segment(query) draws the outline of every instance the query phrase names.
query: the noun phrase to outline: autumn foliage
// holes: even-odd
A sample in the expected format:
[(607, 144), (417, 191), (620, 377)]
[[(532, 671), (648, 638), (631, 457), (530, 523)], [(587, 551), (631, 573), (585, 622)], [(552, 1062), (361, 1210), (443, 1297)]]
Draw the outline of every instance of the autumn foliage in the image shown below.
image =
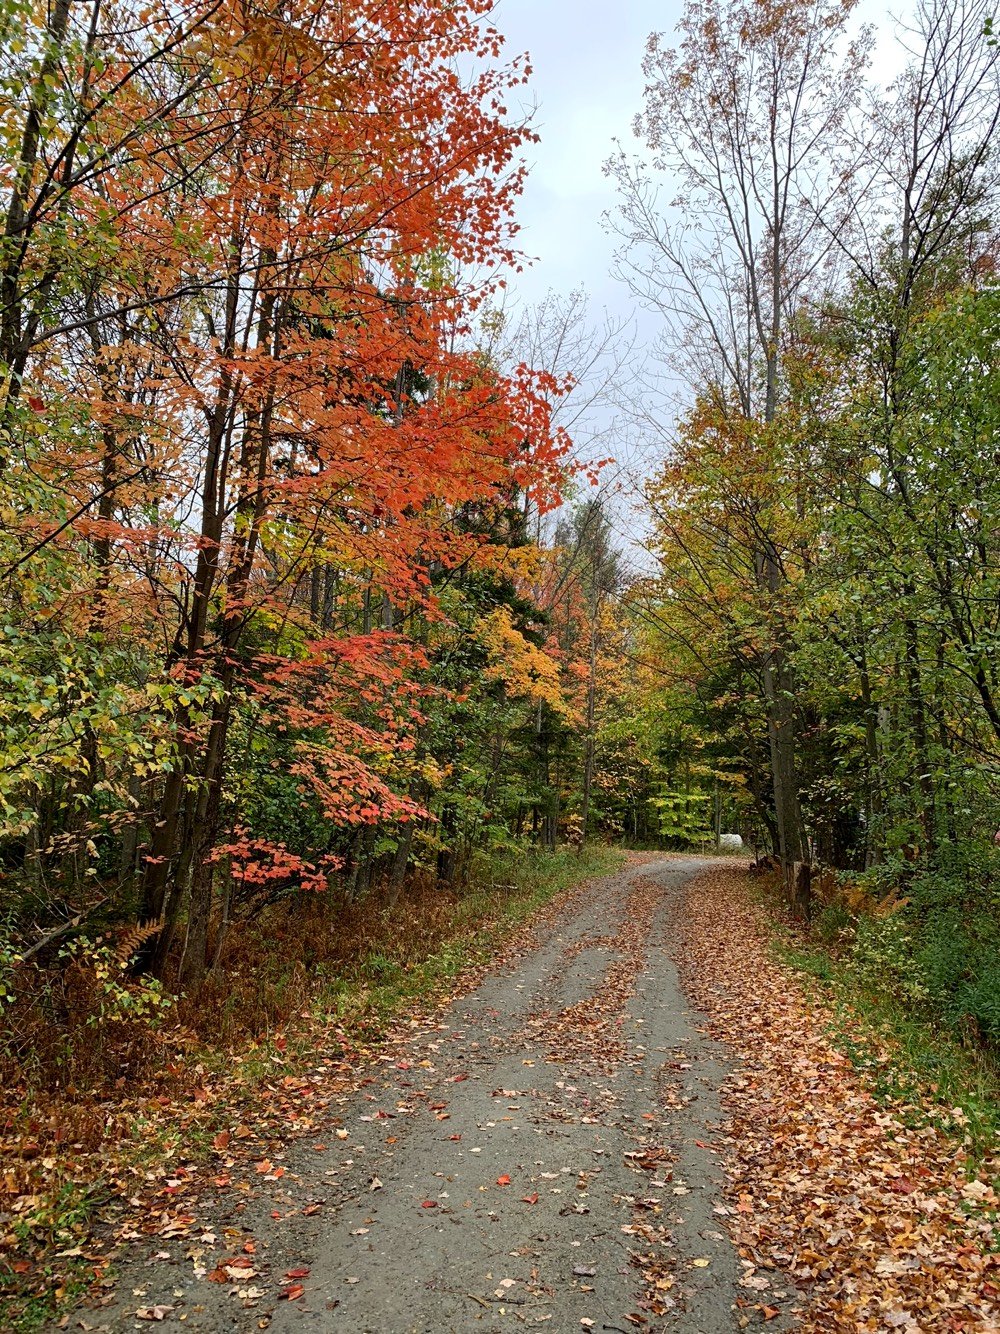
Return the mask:
[(551, 707), (565, 712), (557, 665), (520, 633), (540, 623), (524, 578), (503, 571), (504, 553), (527, 545), (524, 518), (557, 502), (569, 443), (551, 419), (563, 383), (541, 369), (497, 362), (478, 347), (479, 313), (518, 262), (513, 215), (532, 131), (507, 110), (528, 72), (524, 60), (506, 61), (485, 0), (303, 4), (287, 10), (221, 2), (90, 10), (66, 0), (53, 6), (11, 5), (5, 21), (24, 33), (5, 50), (4, 79), (24, 92), (5, 106), (0, 343), (3, 364), (0, 572), (3, 576), (2, 847), (11, 918), (6, 973), (15, 992), (28, 962), (49, 963), (82, 933), (150, 923), (130, 965), (196, 993), (208, 970), (223, 968), (228, 935), (276, 901), (317, 892), (354, 897), (379, 880), (399, 889), (410, 867), (448, 857), (461, 823), (451, 800), (455, 716), (474, 681), (497, 704), (508, 695), (504, 669), (477, 670), (520, 641)]

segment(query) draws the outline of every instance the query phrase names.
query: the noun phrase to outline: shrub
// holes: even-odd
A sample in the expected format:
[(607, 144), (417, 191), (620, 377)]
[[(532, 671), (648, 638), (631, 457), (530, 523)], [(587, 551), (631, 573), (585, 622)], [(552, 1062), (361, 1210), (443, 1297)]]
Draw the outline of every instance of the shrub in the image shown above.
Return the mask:
[(827, 948), (838, 948), (853, 940), (855, 934), (854, 919), (848, 908), (842, 903), (834, 902), (826, 905), (813, 919), (813, 930)]
[(923, 1003), (929, 995), (928, 985), (914, 954), (913, 939), (903, 913), (866, 916), (858, 920), (852, 958), (855, 970), (863, 984), (874, 990), (888, 990), (907, 1003)]

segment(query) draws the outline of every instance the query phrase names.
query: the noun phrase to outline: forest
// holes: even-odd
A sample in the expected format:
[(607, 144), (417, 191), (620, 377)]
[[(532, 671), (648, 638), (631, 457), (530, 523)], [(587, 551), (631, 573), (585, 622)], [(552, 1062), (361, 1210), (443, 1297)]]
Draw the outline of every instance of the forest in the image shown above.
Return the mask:
[[(69, 1206), (44, 1212), (39, 1200), (89, 1198), (88, 1154), (100, 1153), (151, 1090), (170, 1117), (209, 1076), (297, 1029), (307, 1046), (332, 1027), (344, 1052), (364, 1052), (391, 1015), (490, 953), (553, 893), (617, 865), (618, 850), (709, 853), (734, 832), (800, 932), (992, 1067), (1000, 1034), (1000, 57), (989, 0), (917, 0), (900, 19), (869, 27), (853, 0), (686, 0), (675, 26), (635, 52), (635, 123), (607, 127), (616, 278), (657, 340), (639, 360), (629, 328), (594, 314), (582, 289), (524, 307), (506, 293), (528, 262), (517, 213), (538, 131), (526, 105), (530, 60), (508, 54), (492, 0), (151, 0), (1, 0), (0, 42), (0, 1056), (10, 1169), (0, 1255), (66, 1244)], [(638, 441), (646, 466), (620, 465)]]

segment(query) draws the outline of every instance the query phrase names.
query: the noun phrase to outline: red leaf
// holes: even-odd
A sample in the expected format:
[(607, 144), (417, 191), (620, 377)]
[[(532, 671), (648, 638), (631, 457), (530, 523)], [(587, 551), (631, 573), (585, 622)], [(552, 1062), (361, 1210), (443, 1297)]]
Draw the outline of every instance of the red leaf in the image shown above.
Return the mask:
[(231, 1139), (231, 1134), (227, 1129), (218, 1133), (213, 1140), (213, 1147), (217, 1150), (221, 1151), (228, 1147)]
[(423, 1200), (421, 1206), (421, 1207), (427, 1209), (434, 1208), (438, 1207), (437, 1201), (431, 1200)]
[(296, 1300), (302, 1297), (305, 1291), (304, 1286), (300, 1283), (293, 1283), (283, 1290), (281, 1296), (285, 1299), (291, 1301)]
[(522, 1202), (528, 1203), (530, 1205), (536, 1205), (539, 1200), (539, 1196), (537, 1192), (533, 1192), (531, 1195), (522, 1197)]
[(302, 1266), (286, 1271), (285, 1277), (289, 1279), (300, 1279), (309, 1276), (311, 1269), (306, 1266)]
[(497, 1178), (496, 1184), (503, 1187), (511, 1184), (511, 1179), (509, 1175), (505, 1174)]

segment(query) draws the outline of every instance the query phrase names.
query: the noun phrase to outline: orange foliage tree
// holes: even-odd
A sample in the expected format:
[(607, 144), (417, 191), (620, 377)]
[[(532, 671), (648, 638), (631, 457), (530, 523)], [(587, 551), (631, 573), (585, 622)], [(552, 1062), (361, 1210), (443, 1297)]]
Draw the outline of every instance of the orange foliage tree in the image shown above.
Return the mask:
[[(120, 11), (114, 35), (80, 27), (70, 4), (37, 25), (43, 72), (26, 104), (8, 202), (4, 284), (7, 450), (15, 468), (45, 476), (48, 486), (18, 510), (5, 551), (8, 576), (62, 581), (51, 615), (78, 643), (123, 644), (137, 677), (115, 697), (115, 718), (154, 701), (144, 740), (122, 745), (136, 763), (106, 754), (108, 729), (89, 722), (63, 747), (80, 839), (95, 832), (95, 790), (114, 789), (117, 826), (133, 831), (121, 863), (139, 917), (164, 921), (157, 949), (161, 967), (186, 917), (182, 980), (197, 984), (209, 963), (209, 921), (236, 881), (301, 874), (314, 886), (342, 860), (331, 852), (312, 862), (243, 827), (226, 801), (234, 709), (293, 736), (288, 770), (329, 821), (349, 824), (417, 818), (420, 805), (395, 790), (390, 772), (420, 727), (421, 660), (402, 622), (435, 615), (434, 577), (465, 562), (488, 538), (455, 520), (470, 503), (501, 507), (525, 490), (543, 507), (555, 500), (566, 442), (550, 421), (555, 382), (524, 367), (504, 376), (476, 351), (469, 319), (516, 257), (512, 217), (529, 129), (510, 118), (505, 101), (527, 75), (523, 61), (503, 66), (487, 0), (347, 0), (274, 8), (227, 2)], [(43, 787), (49, 770), (39, 757), (31, 778)]]

